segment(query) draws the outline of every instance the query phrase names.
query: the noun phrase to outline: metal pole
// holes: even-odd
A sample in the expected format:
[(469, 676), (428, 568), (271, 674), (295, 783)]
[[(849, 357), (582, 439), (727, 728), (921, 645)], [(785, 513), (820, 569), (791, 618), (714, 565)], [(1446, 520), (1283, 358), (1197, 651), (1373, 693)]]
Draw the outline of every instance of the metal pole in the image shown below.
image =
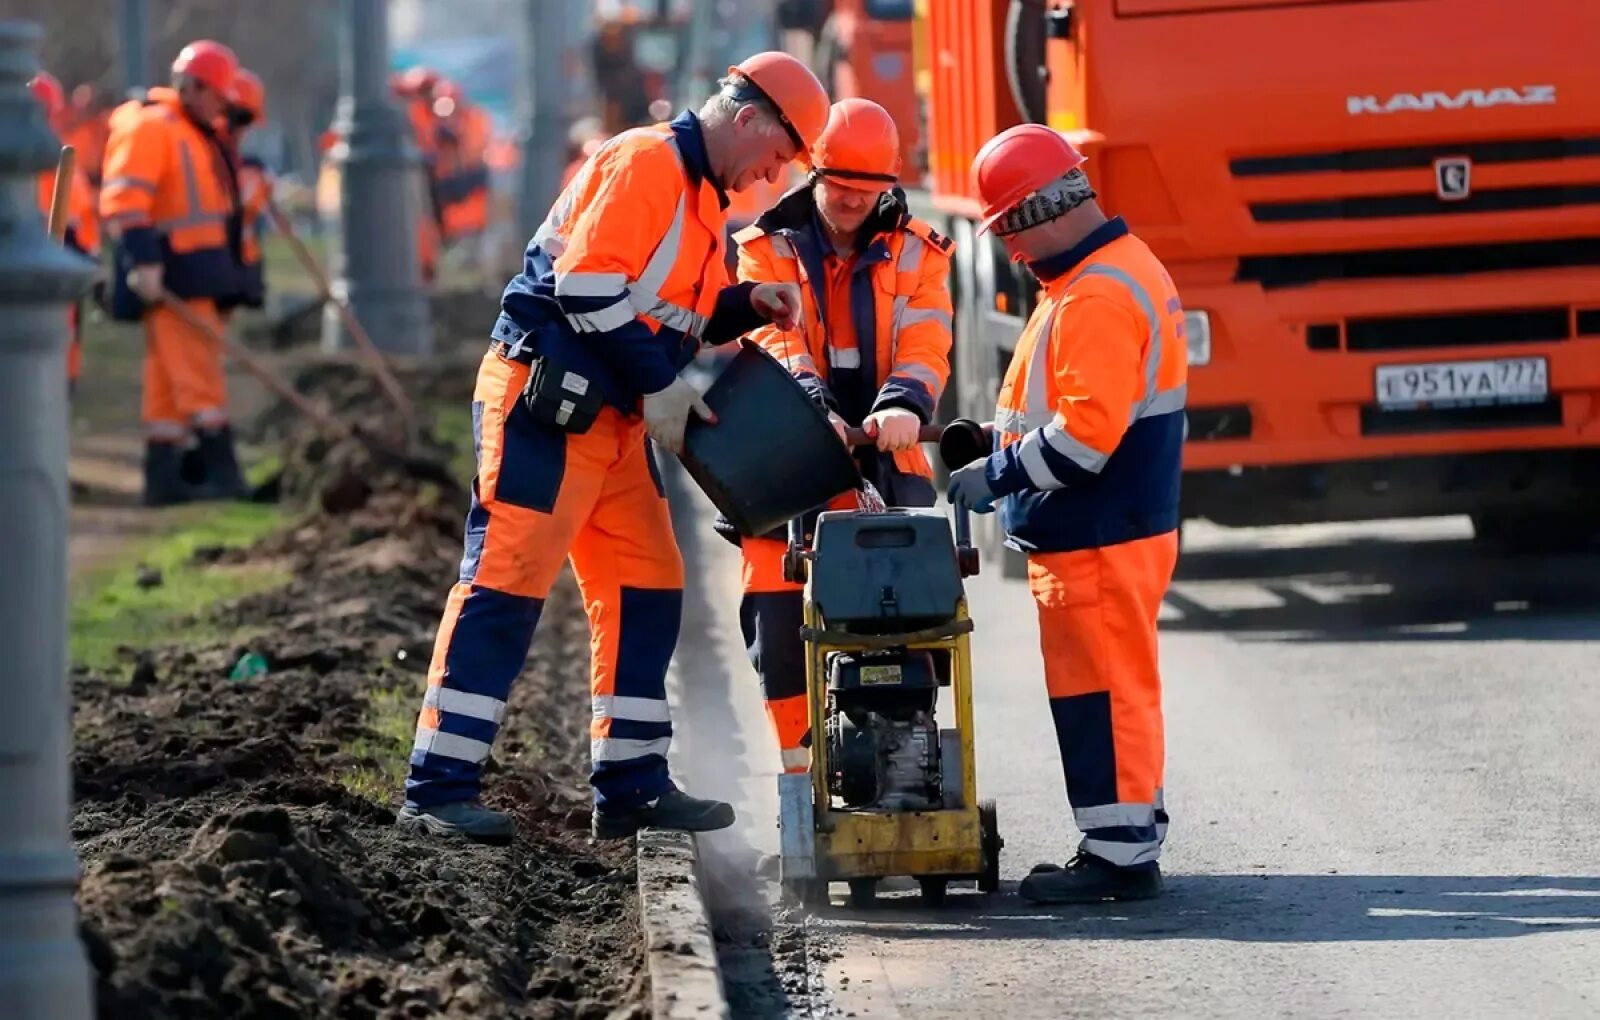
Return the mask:
[(0, 562), (7, 564), (8, 577), (0, 595), (0, 690), (5, 692), (5, 710), (0, 712), (0, 803), (7, 805), (7, 819), (0, 827), (0, 1001), (5, 1015), (23, 1020), (88, 1020), (93, 1014), (88, 964), (78, 937), (74, 893), (79, 867), (70, 838), (70, 706), (67, 679), (67, 476), (66, 307), (89, 283), (93, 265), (50, 241), (37, 205), (37, 173), (56, 164), (60, 148), (24, 86), (36, 70), (42, 34), (34, 24), (0, 21), (0, 429)]
[(517, 220), (524, 238), (532, 237), (558, 195), (561, 176), (565, 166), (569, 85), (564, 64), (567, 50), (578, 36), (579, 20), (569, 0), (525, 0), (527, 53), (532, 72), (525, 75), (523, 156)]
[[(334, 262), (334, 297), (346, 302), (378, 346), (392, 353), (426, 355), (433, 352), (433, 333), (428, 297), (420, 282), (415, 224), (421, 214), (420, 164), (415, 147), (410, 144), (403, 116), (387, 95), (388, 54), (386, 4), (381, 0), (343, 0), (341, 27), (341, 96), (335, 126), (341, 140), (333, 153), (341, 179), (341, 230)], [(331, 302), (324, 310), (323, 347), (330, 350), (349, 348), (353, 343), (338, 309)]]
[(153, 84), (150, 76), (148, 30), (148, 19), (144, 0), (121, 0), (119, 19), (120, 43), (120, 56), (124, 93), (128, 97), (139, 96)]

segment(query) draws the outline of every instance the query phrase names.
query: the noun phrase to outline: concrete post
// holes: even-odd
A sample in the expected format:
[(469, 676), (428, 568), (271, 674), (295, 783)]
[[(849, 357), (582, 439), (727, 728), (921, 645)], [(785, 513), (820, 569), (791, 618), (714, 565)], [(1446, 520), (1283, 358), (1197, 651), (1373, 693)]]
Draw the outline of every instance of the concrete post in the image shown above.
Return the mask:
[[(341, 170), (341, 226), (334, 261), (334, 297), (347, 298), (357, 319), (380, 348), (397, 354), (428, 355), (434, 350), (429, 299), (420, 279), (415, 226), (421, 214), (420, 162), (402, 113), (389, 101), (386, 5), (382, 0), (343, 0), (341, 27), (341, 93), (335, 127), (341, 140), (331, 154)], [(323, 346), (330, 351), (349, 347), (353, 344), (335, 307), (324, 309)]]
[(119, 57), (124, 95), (130, 97), (140, 95), (154, 83), (151, 77), (147, 11), (144, 0), (121, 0), (119, 16)]
[(569, 94), (565, 63), (567, 51), (579, 35), (580, 21), (569, 0), (526, 0), (526, 54), (532, 71), (525, 75), (523, 153), (521, 182), (518, 198), (518, 220), (523, 240), (532, 237), (558, 195), (561, 176), (566, 164)]
[(19, 1020), (87, 1020), (93, 1013), (87, 958), (79, 941), (73, 894), (79, 870), (70, 836), (70, 704), (66, 664), (67, 487), (68, 421), (66, 396), (67, 304), (86, 289), (93, 265), (50, 241), (37, 205), (36, 173), (56, 163), (60, 149), (25, 85), (36, 69), (42, 34), (35, 25), (0, 21), (0, 522), (0, 563), (6, 564), (7, 579), (0, 591), (0, 688), (6, 704), (0, 715), (0, 801), (7, 809), (0, 831), (0, 1014)]

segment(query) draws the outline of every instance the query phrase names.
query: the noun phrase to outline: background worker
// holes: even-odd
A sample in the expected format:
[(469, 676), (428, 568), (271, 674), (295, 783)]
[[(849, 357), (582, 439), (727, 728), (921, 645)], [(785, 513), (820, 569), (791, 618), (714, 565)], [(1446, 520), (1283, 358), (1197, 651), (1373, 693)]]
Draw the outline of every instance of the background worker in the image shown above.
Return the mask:
[(1174, 569), (1178, 548), (1180, 454), (1184, 436), (1187, 357), (1180, 301), (1164, 267), (1119, 217), (1108, 221), (1081, 166), (1085, 159), (1058, 133), (1041, 125), (1021, 125), (997, 135), (974, 157), (973, 176), (986, 216), (979, 230), (995, 229), (1011, 255), (1027, 262), (1046, 293), (1022, 333), (1001, 389), (996, 412), (997, 452), (951, 474), (949, 501), (986, 513), (999, 499), (1007, 543), (1029, 554), (1029, 584), (1038, 607), (1046, 684), (1074, 818), (1084, 837), (1067, 867), (1041, 865), (1021, 883), (1021, 895), (1038, 903), (1063, 903), (1152, 898), (1162, 891), (1158, 860), (1167, 822), (1163, 801), (1164, 736), (1155, 621)]
[[(233, 102), (238, 60), (227, 46), (203, 40), (185, 46), (172, 65), (172, 87), (150, 89), (145, 101), (126, 104), (112, 115), (99, 212), (117, 243), (112, 312), (119, 320), (143, 322), (146, 340), (142, 416), (147, 433), (143, 498), (148, 505), (165, 505), (197, 498), (237, 498), (245, 494), (228, 419), (226, 384), (220, 347), (163, 302), (164, 291), (183, 301), (192, 315), (220, 331), (223, 325), (217, 302), (237, 295), (242, 281), (240, 192), (229, 146), (215, 129)], [(193, 430), (207, 482), (197, 487), (184, 481), (181, 470), (182, 450)]]
[(247, 69), (240, 68), (235, 78), (235, 99), (227, 114), (224, 136), (228, 140), (238, 173), (241, 226), (241, 254), (243, 278), (237, 303), (253, 308), (264, 307), (266, 286), (262, 256), (262, 237), (267, 225), (267, 208), (272, 199), (273, 180), (270, 173), (259, 158), (242, 154), (240, 147), (246, 132), (266, 120), (266, 94), (261, 78)]
[[(855, 452), (863, 474), (893, 506), (933, 506), (932, 468), (917, 441), (918, 428), (931, 421), (949, 373), (953, 310), (948, 289), (951, 242), (911, 215), (896, 184), (901, 162), (898, 134), (890, 114), (870, 100), (851, 98), (835, 104), (813, 153), (810, 180), (739, 234), (739, 279), (793, 284), (801, 289), (804, 327), (796, 333), (765, 325), (751, 336), (786, 365), (841, 431), (847, 425), (863, 427), (877, 444)], [(786, 771), (805, 771), (809, 765), (802, 624), (802, 587), (781, 577), (786, 535), (741, 539), (744, 589), (740, 618), (749, 657), (760, 678)], [(732, 536), (732, 527), (719, 520), (719, 532)], [(854, 506), (854, 493), (841, 498)]]
[(702, 343), (726, 342), (770, 320), (792, 328), (799, 310), (798, 293), (784, 285), (729, 284), (722, 253), (727, 193), (773, 177), (814, 142), (827, 118), (827, 95), (808, 68), (782, 53), (761, 53), (732, 68), (718, 95), (671, 122), (625, 132), (605, 145), (566, 187), (527, 247), (523, 271), (507, 287), (473, 396), (478, 463), (460, 578), (451, 591), (436, 642), (398, 825), (492, 842), (511, 838), (511, 819), (478, 803), (481, 775), (514, 679), (521, 671), (548, 592), (569, 554), (591, 624), (593, 834), (598, 838), (624, 838), (646, 825), (702, 832), (732, 824), (732, 807), (679, 792), (669, 777), (666, 756), (672, 733), (664, 681), (680, 628), (683, 568), (649, 442), (679, 454), (689, 414), (711, 417), (696, 390), (680, 375)]
[[(100, 239), (99, 222), (91, 184), (79, 154), (69, 186), (64, 245), (92, 258), (98, 258)], [(53, 75), (42, 71), (29, 81), (29, 87), (45, 114), (51, 129), (59, 138), (67, 127), (68, 110), (64, 88)], [(81, 371), (82, 355), (81, 328), (81, 305), (75, 301), (68, 309), (69, 337), (67, 372), (69, 394), (74, 391)], [(41, 214), (48, 220), (55, 194), (57, 169), (53, 166), (39, 172), (37, 198)]]

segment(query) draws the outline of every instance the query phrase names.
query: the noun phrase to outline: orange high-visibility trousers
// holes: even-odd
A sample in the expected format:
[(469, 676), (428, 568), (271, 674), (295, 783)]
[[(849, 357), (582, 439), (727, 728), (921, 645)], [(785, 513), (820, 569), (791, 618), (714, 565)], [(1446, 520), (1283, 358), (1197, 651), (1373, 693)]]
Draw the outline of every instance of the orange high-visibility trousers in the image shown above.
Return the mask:
[(1156, 620), (1177, 560), (1178, 540), (1176, 531), (1102, 548), (1029, 555), (1029, 582), (1038, 610), (1046, 684), (1073, 816), (1084, 837), (1079, 849), (1121, 866), (1158, 860), (1168, 821), (1163, 801), (1164, 741)]
[[(143, 368), (142, 418), (149, 438), (160, 441), (182, 440), (192, 427), (215, 428), (228, 424), (226, 384), (222, 350), (214, 340), (185, 321), (174, 310), (158, 305), (148, 308), (143, 318), (146, 346)], [(212, 299), (195, 299), (184, 302), (192, 313), (221, 332), (224, 322)]]
[(641, 420), (606, 406), (586, 434), (570, 434), (533, 422), (521, 398), (530, 368), (491, 352), (480, 367), (473, 405), (478, 469), (467, 519), (463, 562), (438, 631), (406, 783), (407, 803), (424, 807), (474, 798), (515, 678), (522, 670), (545, 600), (569, 554), (591, 627), (592, 783), (599, 809), (629, 810), (670, 790), (666, 757), (672, 736), (664, 680), (681, 622), (683, 570), (659, 473)]
[(779, 745), (784, 772), (803, 772), (809, 767), (809, 725), (805, 672), (805, 651), (800, 635), (803, 619), (803, 586), (783, 580), (782, 565), (787, 541), (767, 538), (741, 538), (743, 596), (740, 607), (740, 620), (748, 656), (761, 681), (767, 711)]

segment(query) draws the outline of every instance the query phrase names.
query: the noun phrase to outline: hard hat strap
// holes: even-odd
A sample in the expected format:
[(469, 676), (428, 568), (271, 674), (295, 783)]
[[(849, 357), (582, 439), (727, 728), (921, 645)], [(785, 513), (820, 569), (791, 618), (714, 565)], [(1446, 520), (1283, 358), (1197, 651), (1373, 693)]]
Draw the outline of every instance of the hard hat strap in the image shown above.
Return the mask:
[(824, 167), (815, 168), (814, 173), (828, 177), (833, 177), (843, 180), (860, 180), (891, 184), (898, 183), (898, 177), (894, 174), (866, 172)]

